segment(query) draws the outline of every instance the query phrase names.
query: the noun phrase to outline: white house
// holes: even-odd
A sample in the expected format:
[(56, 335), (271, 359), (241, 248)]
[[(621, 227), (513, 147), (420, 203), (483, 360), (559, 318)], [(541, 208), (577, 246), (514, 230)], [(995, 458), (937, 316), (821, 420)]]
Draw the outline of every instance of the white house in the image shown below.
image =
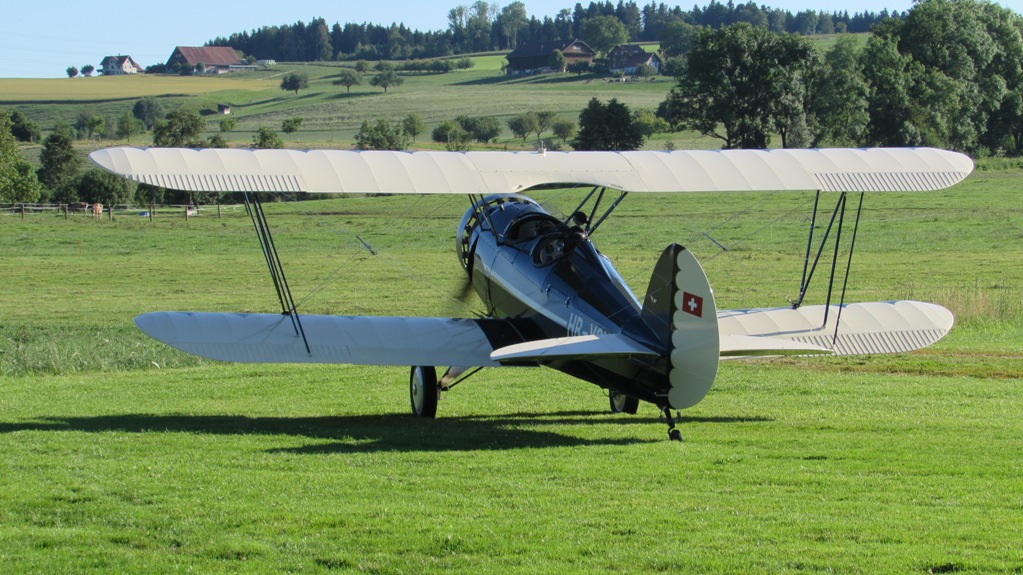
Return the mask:
[(144, 73), (144, 69), (129, 56), (117, 55), (119, 56), (108, 56), (103, 59), (98, 70), (104, 75), (120, 75)]

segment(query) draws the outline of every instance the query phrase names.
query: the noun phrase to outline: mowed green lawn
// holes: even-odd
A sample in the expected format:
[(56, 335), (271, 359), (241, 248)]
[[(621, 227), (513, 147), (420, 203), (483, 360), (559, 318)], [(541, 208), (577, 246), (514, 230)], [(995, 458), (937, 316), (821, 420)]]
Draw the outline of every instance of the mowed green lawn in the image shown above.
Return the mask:
[[(145, 339), (130, 324), (137, 313), (166, 309), (274, 311), (276, 303), (247, 219), (239, 211), (208, 211), (186, 222), (181, 214), (161, 214), (153, 221), (123, 212), (113, 222), (42, 214), (0, 217), (0, 278), (0, 572), (405, 573), (807, 573), (1017, 573), (1023, 570), (1023, 264), (1023, 217), (1019, 171), (978, 172), (953, 190), (928, 194), (867, 195), (848, 301), (912, 297), (948, 305), (960, 319), (952, 334), (928, 350), (897, 356), (724, 363), (710, 396), (683, 414), (684, 443), (669, 442), (655, 409), (645, 404), (636, 416), (612, 416), (600, 389), (545, 369), (488, 369), (444, 395), (436, 421), (418, 421), (408, 415), (407, 368), (233, 365), (196, 360)], [(466, 206), (465, 198), (377, 197), (274, 204), (267, 207), (296, 297), (308, 313), (467, 315), (481, 307), (457, 301), (461, 272), (453, 254), (454, 230)], [(722, 308), (781, 305), (798, 290), (812, 197), (804, 194), (632, 195), (593, 238), (640, 294), (660, 250), (672, 240), (686, 244), (702, 259)], [(572, 210), (580, 190), (537, 193), (552, 209)], [(811, 303), (823, 301), (824, 276), (816, 278)]]

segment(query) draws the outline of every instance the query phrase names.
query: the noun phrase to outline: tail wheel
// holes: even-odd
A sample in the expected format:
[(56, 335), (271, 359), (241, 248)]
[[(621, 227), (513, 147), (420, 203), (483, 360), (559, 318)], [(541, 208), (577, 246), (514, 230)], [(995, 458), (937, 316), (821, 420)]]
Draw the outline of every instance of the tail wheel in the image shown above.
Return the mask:
[(620, 413), (633, 414), (637, 413), (639, 403), (638, 399), (613, 390), (608, 393), (611, 413)]
[(439, 396), (436, 372), (435, 368), (431, 366), (412, 366), (410, 373), (410, 402), (413, 415), (419, 417), (434, 418), (436, 414)]

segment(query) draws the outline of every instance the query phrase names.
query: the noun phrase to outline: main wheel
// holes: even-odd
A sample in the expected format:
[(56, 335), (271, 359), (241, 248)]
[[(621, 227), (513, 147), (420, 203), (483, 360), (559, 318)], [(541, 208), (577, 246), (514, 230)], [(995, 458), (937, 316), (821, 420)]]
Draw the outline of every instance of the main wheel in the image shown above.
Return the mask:
[(434, 418), (436, 414), (439, 395), (436, 372), (435, 368), (431, 366), (412, 366), (410, 373), (410, 402), (413, 415), (420, 417)]
[(608, 393), (611, 413), (618, 413), (635, 414), (638, 409), (639, 401), (638, 399), (616, 391), (612, 390)]

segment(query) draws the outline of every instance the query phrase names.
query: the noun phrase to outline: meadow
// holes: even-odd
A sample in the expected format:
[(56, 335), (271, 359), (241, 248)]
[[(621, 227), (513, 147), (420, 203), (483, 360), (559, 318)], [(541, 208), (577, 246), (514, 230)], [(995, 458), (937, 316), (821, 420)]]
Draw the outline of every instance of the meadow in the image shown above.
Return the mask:
[[(283, 119), (303, 117), (302, 129), (293, 134), (281, 134), (289, 147), (350, 147), (362, 123), (379, 119), (400, 120), (413, 111), (422, 116), (428, 131), (419, 137), (418, 146), (429, 145), (429, 129), (460, 115), (499, 117), (503, 125), (509, 117), (530, 110), (549, 110), (573, 121), (593, 96), (605, 101), (615, 97), (634, 109), (654, 110), (675, 83), (673, 79), (665, 77), (624, 84), (607, 82), (593, 75), (553, 74), (516, 78), (501, 75), (502, 54), (473, 56), (474, 68), (442, 74), (422, 73), (401, 74), (405, 83), (386, 92), (369, 84), (372, 72), (363, 74), (362, 84), (348, 88), (334, 85), (342, 67), (352, 67), (353, 63), (285, 63), (260, 71), (235, 73), (213, 77), (142, 76), (45, 79), (0, 79), (0, 106), (20, 110), (39, 125), (45, 134), (59, 121), (73, 123), (80, 113), (100, 114), (113, 123), (141, 97), (154, 96), (167, 111), (182, 107), (199, 111), (207, 120), (208, 134), (218, 133), (221, 116), (215, 114), (219, 104), (230, 105), (238, 126), (224, 138), (235, 145), (250, 144), (259, 127), (280, 131)], [(718, 145), (692, 134), (660, 135), (652, 146), (661, 150), (670, 137), (676, 147), (714, 147)], [(309, 87), (296, 93), (280, 90), (281, 78), (292, 72), (309, 77)], [(532, 149), (535, 141), (522, 142), (506, 130), (495, 146)], [(145, 145), (151, 137), (143, 133), (122, 144)], [(111, 141), (79, 143), (84, 148), (114, 145)]]
[[(1018, 573), (1023, 571), (1023, 367), (1023, 212), (1018, 165), (992, 164), (953, 189), (936, 193), (867, 195), (847, 301), (912, 298), (944, 304), (957, 314), (957, 326), (929, 350), (894, 356), (725, 363), (707, 399), (682, 414), (683, 443), (668, 442), (656, 410), (645, 404), (636, 416), (612, 416), (600, 389), (546, 369), (487, 369), (442, 397), (437, 420), (419, 421), (408, 415), (407, 368), (233, 365), (197, 360), (148, 340), (131, 325), (135, 314), (164, 309), (274, 312), (276, 301), (247, 217), (235, 208), (186, 219), (171, 212), (150, 220), (122, 211), (113, 221), (45, 214), (0, 216), (0, 278), (0, 571), (7, 573), (441, 573)], [(468, 315), (481, 309), (457, 296), (462, 280), (453, 250), (455, 226), (467, 206), (464, 197), (346, 197), (266, 206), (296, 299), (306, 313)], [(780, 305), (798, 293), (812, 194), (631, 195), (593, 237), (633, 287), (642, 293), (659, 251), (672, 240), (688, 245), (702, 260), (722, 308)], [(551, 210), (570, 211), (581, 196), (579, 189), (535, 193)], [(816, 282), (809, 303), (821, 302), (824, 285)]]

